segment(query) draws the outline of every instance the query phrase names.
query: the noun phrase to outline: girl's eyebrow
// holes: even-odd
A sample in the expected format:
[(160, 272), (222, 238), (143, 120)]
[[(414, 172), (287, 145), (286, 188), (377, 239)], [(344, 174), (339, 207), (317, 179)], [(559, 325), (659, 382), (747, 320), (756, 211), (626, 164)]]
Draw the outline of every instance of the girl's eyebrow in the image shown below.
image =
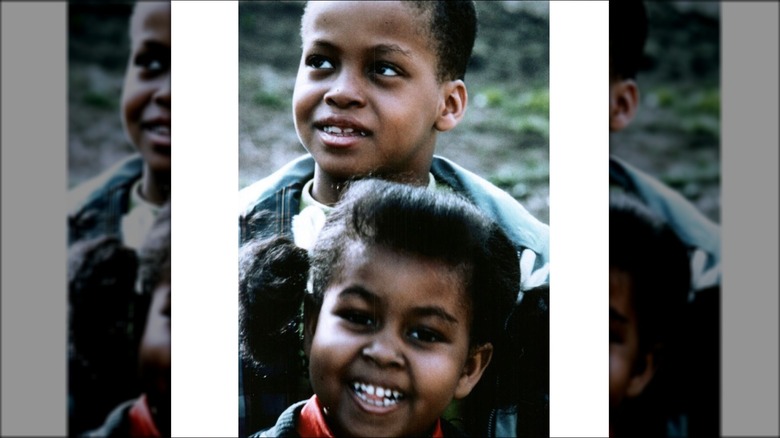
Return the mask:
[[(415, 317), (432, 317), (440, 319), (451, 325), (457, 325), (461, 322), (441, 306), (432, 305), (430, 306), (423, 306), (415, 307), (411, 310)], [(360, 286), (350, 286), (340, 291), (338, 295), (338, 300), (348, 300), (351, 296), (373, 304), (382, 302), (382, 298)]]
[(353, 297), (369, 302), (374, 303), (381, 301), (380, 297), (373, 293), (360, 286), (350, 286), (338, 292), (338, 300), (346, 300)]
[(617, 322), (625, 324), (629, 322), (627, 317), (623, 315), (614, 309), (614, 308), (610, 307), (610, 320), (613, 320)]
[(443, 320), (447, 323), (453, 325), (459, 325), (459, 320), (443, 308), (439, 306), (424, 306), (422, 307), (416, 307), (413, 312), (415, 316), (422, 317), (433, 317), (438, 318)]

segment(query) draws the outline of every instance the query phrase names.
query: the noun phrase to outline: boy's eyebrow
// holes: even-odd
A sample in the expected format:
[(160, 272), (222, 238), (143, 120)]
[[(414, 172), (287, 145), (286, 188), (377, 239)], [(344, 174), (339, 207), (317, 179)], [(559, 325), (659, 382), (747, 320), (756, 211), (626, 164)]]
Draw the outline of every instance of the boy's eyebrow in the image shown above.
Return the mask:
[(411, 51), (405, 50), (399, 46), (394, 44), (381, 44), (373, 47), (373, 53), (383, 55), (394, 54), (398, 54), (407, 57), (411, 57)]
[(622, 323), (627, 323), (629, 322), (628, 318), (615, 310), (614, 308), (610, 307), (610, 320), (615, 320)]
[[(375, 55), (385, 55), (396, 54), (408, 57), (412, 57), (412, 51), (403, 49), (401, 46), (394, 44), (379, 44), (372, 47), (371, 50)], [(326, 40), (316, 39), (310, 44), (314, 47), (331, 50), (339, 50), (337, 46)]]

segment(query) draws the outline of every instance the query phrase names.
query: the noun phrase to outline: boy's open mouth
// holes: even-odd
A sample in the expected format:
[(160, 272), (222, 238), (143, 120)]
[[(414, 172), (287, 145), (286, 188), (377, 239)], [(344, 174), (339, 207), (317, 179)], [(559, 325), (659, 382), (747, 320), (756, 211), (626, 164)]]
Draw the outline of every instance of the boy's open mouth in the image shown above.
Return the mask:
[(359, 399), (371, 405), (381, 407), (387, 407), (395, 405), (405, 398), (404, 394), (398, 391), (378, 386), (356, 381), (351, 384), (352, 389)]
[(166, 123), (162, 121), (154, 120), (149, 121), (141, 122), (140, 127), (144, 130), (160, 136), (170, 136), (171, 132), (170, 123)]
[(367, 132), (349, 127), (342, 128), (336, 126), (328, 125), (321, 128), (324, 132), (331, 135), (342, 136), (349, 136), (358, 135), (364, 137), (368, 135)]

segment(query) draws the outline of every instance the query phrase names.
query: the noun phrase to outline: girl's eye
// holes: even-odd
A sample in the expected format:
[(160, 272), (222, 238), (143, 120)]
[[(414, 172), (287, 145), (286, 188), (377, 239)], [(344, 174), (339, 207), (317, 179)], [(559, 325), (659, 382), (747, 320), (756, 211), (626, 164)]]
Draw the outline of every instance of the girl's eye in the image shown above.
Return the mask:
[(306, 60), (306, 65), (314, 69), (334, 69), (334, 66), (331, 61), (326, 58), (322, 56), (316, 55), (312, 55), (314, 56), (309, 56)]
[(392, 77), (399, 76), (400, 72), (397, 68), (390, 64), (386, 63), (376, 63), (372, 68), (371, 74), (374, 74), (387, 77)]
[(609, 339), (610, 343), (622, 343), (623, 341), (622, 336), (616, 332), (610, 331), (609, 335)]
[(360, 312), (345, 312), (341, 314), (341, 318), (355, 325), (371, 327), (375, 326), (376, 322), (372, 316), (368, 314)]
[(409, 333), (409, 337), (415, 340), (420, 341), (426, 343), (431, 343), (444, 342), (445, 338), (440, 333), (435, 330), (429, 328), (423, 327), (418, 327), (413, 329)]

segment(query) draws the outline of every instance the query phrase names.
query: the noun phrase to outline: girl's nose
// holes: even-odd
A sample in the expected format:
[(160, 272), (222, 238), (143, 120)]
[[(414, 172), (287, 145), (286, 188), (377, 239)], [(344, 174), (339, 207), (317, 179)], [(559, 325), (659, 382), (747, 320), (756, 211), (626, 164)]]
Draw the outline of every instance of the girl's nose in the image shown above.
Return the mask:
[(362, 356), (367, 359), (382, 367), (403, 367), (405, 364), (405, 359), (402, 350), (402, 341), (388, 330), (383, 330), (376, 333), (368, 343), (361, 351)]
[(332, 83), (330, 88), (324, 96), (325, 103), (339, 108), (362, 107), (365, 103), (365, 97), (363, 94), (362, 82), (359, 74), (351, 72), (350, 69), (344, 68), (339, 73), (338, 78)]

